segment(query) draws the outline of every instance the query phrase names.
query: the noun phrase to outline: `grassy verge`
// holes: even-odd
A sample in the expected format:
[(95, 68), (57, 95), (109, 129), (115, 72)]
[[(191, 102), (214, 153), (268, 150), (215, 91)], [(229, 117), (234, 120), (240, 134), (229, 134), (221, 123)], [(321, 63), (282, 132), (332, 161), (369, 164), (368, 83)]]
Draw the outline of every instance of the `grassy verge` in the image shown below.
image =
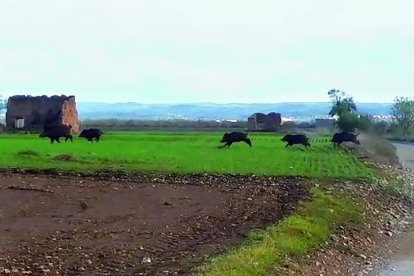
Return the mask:
[(303, 256), (319, 246), (328, 239), (335, 225), (357, 225), (362, 223), (361, 215), (362, 211), (351, 199), (344, 194), (326, 191), (320, 188), (311, 189), (312, 201), (302, 203), (302, 205), (296, 213), (288, 217), (278, 224), (268, 227), (267, 229), (250, 233), (247, 239), (243, 245), (215, 258), (208, 264), (201, 268), (197, 275), (209, 276), (230, 275), (272, 275), (275, 273), (274, 268), (283, 264), (285, 255), (291, 258), (299, 258)]

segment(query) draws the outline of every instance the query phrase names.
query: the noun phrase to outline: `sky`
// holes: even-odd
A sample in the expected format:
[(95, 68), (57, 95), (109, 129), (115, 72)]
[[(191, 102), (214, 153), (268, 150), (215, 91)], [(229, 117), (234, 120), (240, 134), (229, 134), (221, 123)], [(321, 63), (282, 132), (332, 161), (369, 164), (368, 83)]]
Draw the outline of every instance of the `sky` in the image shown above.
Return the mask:
[(161, 103), (190, 103), (199, 102), (236, 103), (328, 101), (327, 91), (333, 88), (343, 90), (354, 97), (357, 102), (390, 102), (397, 96), (414, 96), (413, 80), (414, 76), (414, 2), (407, 0), (312, 0), (279, 1), (273, 0), (130, 0), (73, 0), (67, 1), (45, 0), (0, 0), (0, 95), (7, 96), (18, 94), (42, 95), (65, 94), (75, 95), (78, 101)]

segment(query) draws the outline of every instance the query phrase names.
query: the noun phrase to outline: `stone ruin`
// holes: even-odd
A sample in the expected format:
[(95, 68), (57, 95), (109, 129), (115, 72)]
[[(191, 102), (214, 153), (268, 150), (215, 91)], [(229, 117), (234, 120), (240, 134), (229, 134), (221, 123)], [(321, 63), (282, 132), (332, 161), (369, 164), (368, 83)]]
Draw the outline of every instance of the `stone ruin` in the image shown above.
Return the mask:
[(261, 113), (255, 113), (251, 115), (248, 119), (248, 126), (247, 124), (248, 131), (267, 131), (269, 132), (274, 131), (278, 131), (280, 128), (282, 122), (281, 115), (280, 113), (279, 113), (272, 112), (267, 114)]
[(8, 129), (17, 129), (31, 131), (41, 131), (46, 126), (71, 125), (74, 132), (79, 132), (78, 113), (76, 107), (75, 96), (53, 96), (49, 97), (45, 96), (30, 96), (18, 95), (9, 98), (7, 103), (6, 122)]

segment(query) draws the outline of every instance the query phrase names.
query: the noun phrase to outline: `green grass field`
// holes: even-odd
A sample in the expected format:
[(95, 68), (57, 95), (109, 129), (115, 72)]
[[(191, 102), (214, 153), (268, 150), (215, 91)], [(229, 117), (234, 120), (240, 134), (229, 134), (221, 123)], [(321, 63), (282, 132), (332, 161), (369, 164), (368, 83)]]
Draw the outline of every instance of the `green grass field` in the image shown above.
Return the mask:
[[(365, 165), (342, 149), (334, 149), (326, 137), (311, 137), (312, 147), (306, 149), (301, 145), (285, 148), (285, 143), (280, 141), (281, 135), (267, 134), (249, 134), (253, 144), (252, 149), (243, 143), (236, 143), (229, 149), (216, 149), (223, 133), (182, 133), (148, 132), (144, 133), (128, 132), (105, 133), (100, 143), (89, 143), (82, 139), (75, 137), (73, 143), (67, 142), (51, 144), (48, 139), (41, 139), (37, 135), (9, 134), (0, 135), (0, 167), (43, 168), (55, 168), (64, 170), (87, 171), (94, 171), (103, 169), (122, 170), (157, 173), (185, 173), (206, 172), (275, 175), (298, 175), (316, 177), (340, 177), (344, 178), (369, 177), (373, 173)], [(69, 158), (58, 158), (62, 155), (68, 154)]]

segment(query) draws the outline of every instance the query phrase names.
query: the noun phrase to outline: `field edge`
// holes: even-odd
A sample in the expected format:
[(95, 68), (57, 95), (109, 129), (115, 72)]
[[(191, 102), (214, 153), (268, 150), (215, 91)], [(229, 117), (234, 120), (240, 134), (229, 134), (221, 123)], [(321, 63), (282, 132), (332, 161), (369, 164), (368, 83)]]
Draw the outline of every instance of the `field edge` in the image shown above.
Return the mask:
[(284, 266), (286, 257), (299, 260), (299, 259), (324, 243), (331, 235), (337, 226), (355, 227), (362, 224), (362, 219), (361, 214), (363, 211), (362, 207), (357, 205), (349, 196), (342, 192), (334, 192), (318, 187), (313, 187), (310, 192), (311, 196), (311, 200), (307, 201), (302, 201), (297, 211), (284, 219), (278, 224), (272, 225), (263, 230), (252, 231), (248, 236), (245, 242), (239, 247), (232, 249), (220, 256), (214, 258), (207, 264), (199, 268), (195, 275), (201, 276), (236, 275), (266, 275), (271, 272), (277, 273)]
[[(337, 275), (345, 275), (356, 274), (362, 271), (371, 271), (384, 265), (384, 258), (389, 252), (388, 248), (411, 219), (414, 204), (409, 187), (412, 180), (412, 174), (407, 175), (407, 170), (403, 167), (377, 164), (372, 165), (382, 172), (377, 179), (372, 180), (348, 181), (344, 180), (340, 181), (308, 179), (311, 198), (301, 202), (300, 206), (296, 211), (279, 222), (263, 230), (252, 231), (245, 242), (221, 255), (211, 259), (203, 265), (196, 268), (193, 273), (198, 276), (237, 275), (324, 275), (329, 272), (333, 272)], [(394, 180), (396, 175), (400, 176), (399, 181)]]

